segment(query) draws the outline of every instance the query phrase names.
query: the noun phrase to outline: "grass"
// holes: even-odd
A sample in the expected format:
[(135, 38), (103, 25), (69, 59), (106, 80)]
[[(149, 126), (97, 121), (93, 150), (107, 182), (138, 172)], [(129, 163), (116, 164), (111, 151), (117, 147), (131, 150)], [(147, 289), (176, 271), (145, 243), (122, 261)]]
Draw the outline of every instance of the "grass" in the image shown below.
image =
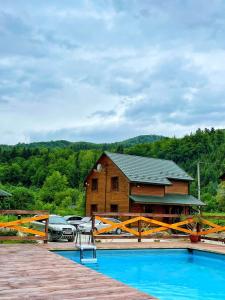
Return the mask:
[(201, 215), (206, 216), (225, 216), (225, 212), (205, 212)]
[[(206, 218), (208, 218), (206, 219), (218, 225), (225, 226), (225, 219), (220, 219), (219, 217), (222, 216), (220, 217), (225, 217), (225, 212), (213, 212), (207, 213), (209, 212), (205, 212), (201, 215)], [(218, 216), (218, 218), (215, 219), (215, 218), (210, 219), (210, 217), (215, 217), (213, 216)]]

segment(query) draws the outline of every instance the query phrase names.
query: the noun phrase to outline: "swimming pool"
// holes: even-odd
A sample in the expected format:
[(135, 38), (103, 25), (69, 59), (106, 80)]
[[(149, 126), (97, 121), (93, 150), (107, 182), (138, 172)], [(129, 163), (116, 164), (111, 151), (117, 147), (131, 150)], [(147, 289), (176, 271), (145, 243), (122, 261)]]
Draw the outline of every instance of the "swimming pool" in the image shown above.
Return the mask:
[[(145, 250), (97, 250), (98, 264), (89, 264), (88, 267), (140, 290), (153, 296), (157, 297), (162, 300), (185, 300), (189, 299), (194, 300), (200, 299), (215, 300), (225, 300), (225, 256), (223, 255), (194, 250), (190, 252), (186, 249), (181, 249)], [(67, 258), (79, 263), (79, 251), (54, 251)]]

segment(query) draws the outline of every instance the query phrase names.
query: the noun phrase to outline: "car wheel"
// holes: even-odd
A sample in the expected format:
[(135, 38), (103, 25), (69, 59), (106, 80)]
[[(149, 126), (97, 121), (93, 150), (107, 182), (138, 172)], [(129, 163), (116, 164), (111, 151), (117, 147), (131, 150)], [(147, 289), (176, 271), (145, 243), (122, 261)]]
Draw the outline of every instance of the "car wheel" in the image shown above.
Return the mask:
[(68, 242), (74, 242), (75, 238), (75, 236), (74, 236), (70, 238), (68, 238)]
[(51, 234), (49, 232), (48, 235), (48, 241), (50, 242), (54, 242), (55, 240)]
[(123, 231), (119, 228), (116, 229), (116, 234), (120, 235), (122, 232)]

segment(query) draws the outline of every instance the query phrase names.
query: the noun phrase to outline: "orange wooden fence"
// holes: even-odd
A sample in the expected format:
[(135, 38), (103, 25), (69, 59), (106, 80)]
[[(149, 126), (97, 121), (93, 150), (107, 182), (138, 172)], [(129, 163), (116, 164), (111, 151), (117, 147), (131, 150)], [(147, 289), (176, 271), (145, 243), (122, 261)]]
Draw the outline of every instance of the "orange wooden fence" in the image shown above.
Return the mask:
[[(0, 229), (3, 233), (3, 229), (6, 234), (8, 233), (6, 232), (14, 231), (22, 233), (24, 233), (27, 235), (10, 235), (10, 234), (7, 236), (0, 233), (0, 240), (42, 240), (46, 243), (47, 243), (48, 237), (48, 222), (49, 216), (47, 211), (42, 211), (20, 210), (0, 210), (0, 215), (12, 215), (17, 216), (17, 220), (10, 221), (4, 222), (0, 222)], [(31, 223), (34, 221), (41, 221), (41, 220), (45, 221), (45, 228), (44, 232), (27, 227), (23, 226), (23, 225)], [(27, 215), (28, 217), (21, 218), (21, 215)], [(30, 215), (35, 215), (33, 216)]]
[[(94, 232), (95, 237), (101, 238), (101, 234), (114, 231), (119, 228), (124, 232), (129, 233), (133, 236), (137, 236), (140, 242), (142, 238), (151, 237), (153, 234), (161, 232), (170, 230), (174, 230), (183, 234), (192, 235), (205, 236), (209, 234), (214, 233), (225, 231), (225, 226), (221, 226), (214, 223), (208, 220), (200, 215), (193, 215), (183, 216), (176, 214), (148, 214), (126, 213), (105, 213), (99, 214), (95, 213), (92, 217), (92, 225)], [(105, 228), (95, 230), (95, 219), (109, 225)], [(108, 218), (112, 217), (117, 217), (130, 218), (126, 220), (119, 223), (114, 222), (108, 219)], [(167, 222), (161, 221), (168, 217), (170, 221)], [(180, 218), (184, 219), (176, 222), (172, 221)], [(219, 216), (210, 217), (210, 219), (214, 218), (222, 218)], [(148, 225), (152, 228), (146, 228), (146, 224), (150, 224)], [(132, 226), (135, 222), (139, 226)], [(113, 238), (120, 238), (120, 236), (113, 236)]]

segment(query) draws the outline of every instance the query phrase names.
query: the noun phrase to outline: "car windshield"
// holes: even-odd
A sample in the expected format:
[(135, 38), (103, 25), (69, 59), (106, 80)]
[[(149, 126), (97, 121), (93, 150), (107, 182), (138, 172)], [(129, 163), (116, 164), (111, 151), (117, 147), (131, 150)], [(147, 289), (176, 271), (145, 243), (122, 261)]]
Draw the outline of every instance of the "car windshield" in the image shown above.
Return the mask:
[(85, 222), (90, 222), (91, 220), (91, 218), (89, 217), (84, 217), (84, 219), (83, 217), (81, 221), (87, 223)]
[(49, 223), (52, 224), (68, 224), (64, 218), (59, 216), (50, 216), (49, 219)]

